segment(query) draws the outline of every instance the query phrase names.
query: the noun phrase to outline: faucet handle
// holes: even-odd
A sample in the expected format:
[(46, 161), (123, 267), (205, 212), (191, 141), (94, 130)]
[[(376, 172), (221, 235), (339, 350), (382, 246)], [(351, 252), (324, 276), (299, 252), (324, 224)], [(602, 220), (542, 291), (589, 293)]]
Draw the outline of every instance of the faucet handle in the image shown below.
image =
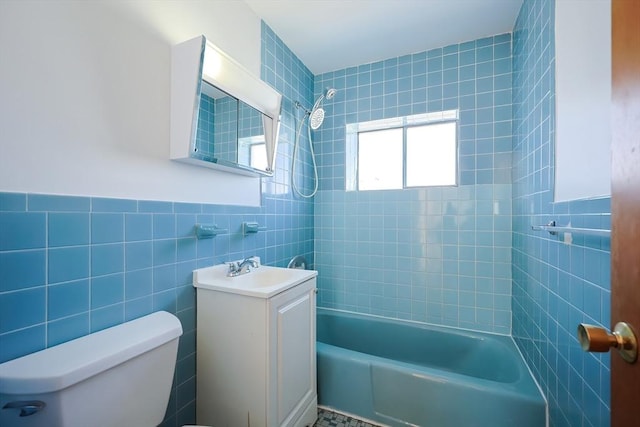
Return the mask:
[(258, 268), (260, 265), (259, 258), (255, 256), (249, 257), (243, 260), (233, 261), (225, 263), (228, 265), (227, 276), (234, 277), (251, 271), (251, 268)]
[(239, 263), (237, 262), (232, 261), (226, 263), (228, 267), (228, 274), (232, 274), (237, 272), (239, 267)]

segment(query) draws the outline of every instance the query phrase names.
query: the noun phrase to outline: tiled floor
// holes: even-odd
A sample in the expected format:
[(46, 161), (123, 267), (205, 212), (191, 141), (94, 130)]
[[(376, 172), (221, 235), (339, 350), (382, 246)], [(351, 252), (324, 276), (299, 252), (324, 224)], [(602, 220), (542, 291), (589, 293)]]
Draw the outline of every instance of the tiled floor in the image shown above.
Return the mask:
[(318, 419), (314, 426), (315, 427), (377, 427), (377, 426), (339, 413), (329, 411), (318, 408)]

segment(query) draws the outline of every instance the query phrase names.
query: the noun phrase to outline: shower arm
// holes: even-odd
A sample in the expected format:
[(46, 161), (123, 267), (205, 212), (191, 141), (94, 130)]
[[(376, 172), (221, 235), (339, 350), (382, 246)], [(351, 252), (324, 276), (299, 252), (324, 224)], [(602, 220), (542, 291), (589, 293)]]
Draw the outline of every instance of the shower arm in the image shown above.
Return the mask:
[(304, 107), (299, 101), (295, 101), (295, 104), (294, 104), (296, 108), (301, 109), (306, 113), (304, 114), (310, 115), (311, 113), (311, 111)]

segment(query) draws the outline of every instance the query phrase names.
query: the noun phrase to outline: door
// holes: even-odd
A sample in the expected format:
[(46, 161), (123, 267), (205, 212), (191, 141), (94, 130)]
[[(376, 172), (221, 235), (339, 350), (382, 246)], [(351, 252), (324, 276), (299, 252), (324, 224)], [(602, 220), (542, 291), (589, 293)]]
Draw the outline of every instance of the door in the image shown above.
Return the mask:
[[(612, 280), (611, 325), (621, 322), (629, 322), (639, 339), (640, 327), (640, 24), (640, 0), (612, 0), (612, 208), (612, 237), (611, 244)], [(612, 427), (638, 426), (640, 417), (637, 406), (640, 401), (640, 362), (629, 364), (616, 354), (611, 354), (612, 388), (611, 407)]]

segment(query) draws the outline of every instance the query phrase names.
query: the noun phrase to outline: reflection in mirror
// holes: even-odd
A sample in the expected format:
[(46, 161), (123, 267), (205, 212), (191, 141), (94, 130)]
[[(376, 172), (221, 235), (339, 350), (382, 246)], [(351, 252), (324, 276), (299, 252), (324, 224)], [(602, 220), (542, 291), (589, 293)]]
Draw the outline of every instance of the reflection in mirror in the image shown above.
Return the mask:
[(173, 47), (172, 55), (171, 159), (192, 164), (250, 176), (264, 175), (273, 176), (276, 155), (282, 95), (253, 75), (201, 36)]
[(238, 164), (251, 167), (255, 169), (263, 170), (267, 170), (267, 161), (265, 140), (263, 122), (261, 113), (247, 104), (241, 103), (239, 107), (238, 146)]
[(201, 160), (229, 166), (238, 165), (244, 166), (259, 170), (266, 171), (268, 166), (263, 121), (263, 114), (245, 103), (240, 101), (206, 82), (203, 82), (198, 118), (198, 126), (191, 157)]
[(202, 91), (198, 116), (198, 123), (195, 144), (191, 156), (197, 159), (217, 163), (236, 163), (237, 152), (236, 145), (238, 133), (237, 129), (238, 117), (238, 100), (222, 91), (205, 82), (202, 86)]

